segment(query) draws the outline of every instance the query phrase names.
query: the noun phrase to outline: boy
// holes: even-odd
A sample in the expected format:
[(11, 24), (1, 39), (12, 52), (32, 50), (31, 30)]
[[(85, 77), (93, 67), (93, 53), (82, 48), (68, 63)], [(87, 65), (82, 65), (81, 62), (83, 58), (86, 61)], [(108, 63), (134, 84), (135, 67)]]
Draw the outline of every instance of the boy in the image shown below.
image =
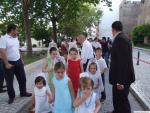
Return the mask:
[(107, 65), (105, 61), (102, 56), (102, 48), (96, 48), (95, 51), (96, 57), (100, 70), (102, 78), (103, 86), (104, 86), (104, 90), (101, 94), (101, 102), (105, 102), (104, 101), (106, 98), (105, 85), (105, 78), (104, 74), (107, 69)]

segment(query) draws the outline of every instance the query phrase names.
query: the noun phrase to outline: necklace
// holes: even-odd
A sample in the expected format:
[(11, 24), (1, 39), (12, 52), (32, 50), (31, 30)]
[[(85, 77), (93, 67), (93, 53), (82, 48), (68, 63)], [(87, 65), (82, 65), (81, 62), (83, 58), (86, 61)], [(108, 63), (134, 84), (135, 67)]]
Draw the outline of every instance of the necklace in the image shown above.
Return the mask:
[(88, 102), (85, 101), (85, 107), (88, 108), (90, 106), (92, 99), (93, 92), (90, 97), (90, 101)]

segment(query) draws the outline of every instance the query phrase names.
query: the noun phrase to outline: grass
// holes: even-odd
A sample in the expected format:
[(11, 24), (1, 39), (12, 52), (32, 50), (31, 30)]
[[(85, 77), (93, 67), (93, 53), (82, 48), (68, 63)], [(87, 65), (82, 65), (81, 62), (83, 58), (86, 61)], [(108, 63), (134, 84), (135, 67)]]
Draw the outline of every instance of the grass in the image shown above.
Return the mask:
[(137, 44), (136, 47), (138, 47), (146, 49), (150, 49), (150, 45), (142, 44)]
[(31, 57), (26, 54), (28, 53), (22, 53), (22, 58), (24, 62), (25, 65), (32, 63), (45, 57), (46, 57), (46, 53), (44, 53), (44, 54), (40, 52), (35, 52), (37, 53), (33, 53)]

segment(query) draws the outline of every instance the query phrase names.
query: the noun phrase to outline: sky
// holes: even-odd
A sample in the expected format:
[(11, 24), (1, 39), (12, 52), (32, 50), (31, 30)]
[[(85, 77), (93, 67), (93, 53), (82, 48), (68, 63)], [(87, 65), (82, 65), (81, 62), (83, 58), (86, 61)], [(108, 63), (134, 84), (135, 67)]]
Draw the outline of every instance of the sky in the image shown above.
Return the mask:
[[(112, 7), (113, 11), (109, 11), (109, 8), (107, 6), (103, 6), (106, 4), (102, 4), (102, 2), (100, 6), (103, 11), (103, 15), (101, 19), (101, 22), (99, 26), (100, 34), (101, 37), (105, 36), (106, 37), (112, 37), (111, 29), (111, 25), (114, 21), (119, 20), (119, 6), (122, 1), (123, 0), (112, 0)], [(139, 0), (127, 0), (130, 1), (141, 1)]]

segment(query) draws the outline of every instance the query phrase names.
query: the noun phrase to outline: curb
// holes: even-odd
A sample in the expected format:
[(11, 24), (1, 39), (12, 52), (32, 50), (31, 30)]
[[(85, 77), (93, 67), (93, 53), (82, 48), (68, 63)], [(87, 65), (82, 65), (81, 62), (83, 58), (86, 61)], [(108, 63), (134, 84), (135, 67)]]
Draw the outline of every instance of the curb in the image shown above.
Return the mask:
[(145, 110), (150, 110), (150, 102), (149, 104), (137, 90), (136, 92), (136, 90), (132, 85), (130, 88), (131, 95), (132, 94), (140, 104), (144, 109)]
[(150, 52), (150, 49), (146, 49), (138, 47), (134, 47), (134, 49), (142, 50), (143, 51)]

